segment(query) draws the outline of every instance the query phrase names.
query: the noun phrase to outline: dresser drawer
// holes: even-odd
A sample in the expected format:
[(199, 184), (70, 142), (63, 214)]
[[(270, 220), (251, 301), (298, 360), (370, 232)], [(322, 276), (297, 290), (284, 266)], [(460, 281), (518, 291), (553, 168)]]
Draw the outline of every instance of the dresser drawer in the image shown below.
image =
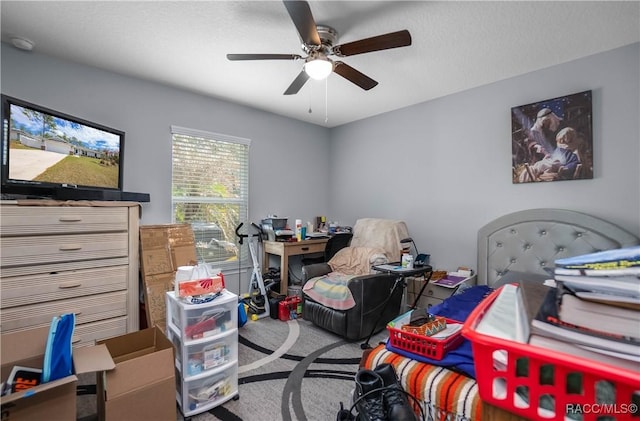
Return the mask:
[(112, 258), (96, 260), (68, 262), (42, 264), (31, 266), (21, 266), (3, 267), (1, 273), (2, 281), (6, 278), (20, 276), (27, 276), (37, 274), (44, 274), (57, 272), (61, 272), (81, 270), (91, 268), (99, 268), (113, 266), (125, 266), (129, 265), (130, 261), (128, 257), (124, 256), (122, 257)]
[(50, 234), (96, 232), (127, 231), (129, 222), (128, 208), (120, 207), (58, 207), (36, 206), (3, 206), (0, 218), (0, 236), (22, 236)]
[(3, 332), (21, 329), (50, 325), (53, 316), (58, 316), (62, 314), (73, 312), (77, 314), (76, 321), (77, 325), (120, 316), (125, 316), (127, 312), (127, 290), (109, 293), (49, 302), (33, 304), (19, 307), (14, 307), (2, 310), (1, 328)]
[(127, 333), (127, 317), (118, 317), (115, 318), (88, 323), (76, 326), (73, 337), (73, 345), (74, 347), (95, 345), (96, 341), (122, 335)]
[(1, 255), (0, 259), (2, 267), (45, 264), (49, 263), (90, 260), (124, 256), (128, 256), (129, 237), (126, 231), (119, 233), (88, 234), (22, 237), (4, 237), (0, 246)]
[(427, 285), (423, 293), (424, 297), (441, 299), (439, 300), (445, 299), (452, 295), (455, 291), (454, 289), (436, 286), (437, 285)]
[(0, 285), (1, 289), (1, 306), (3, 311), (10, 307), (71, 298), (127, 289), (129, 266), (114, 266), (101, 268), (63, 272), (59, 272), (13, 277), (3, 277)]

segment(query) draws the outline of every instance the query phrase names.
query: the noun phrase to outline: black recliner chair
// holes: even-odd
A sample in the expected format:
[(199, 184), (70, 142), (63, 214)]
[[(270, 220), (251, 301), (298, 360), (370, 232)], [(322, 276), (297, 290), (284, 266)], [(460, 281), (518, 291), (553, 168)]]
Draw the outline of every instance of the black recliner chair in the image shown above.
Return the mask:
[[(370, 273), (352, 278), (347, 285), (355, 302), (355, 306), (346, 310), (339, 310), (323, 305), (303, 293), (303, 318), (348, 340), (354, 341), (366, 338), (372, 331), (377, 332), (385, 328), (386, 324), (397, 316), (401, 309), (403, 293), (403, 287), (396, 288), (392, 297), (390, 295), (398, 276), (386, 273)], [(399, 240), (409, 237), (405, 223), (401, 221), (367, 218), (357, 220), (354, 226), (350, 247), (374, 247), (384, 249), (389, 261), (399, 261), (402, 247)], [(302, 285), (312, 278), (330, 273), (333, 269), (327, 262), (302, 266)]]
[[(396, 275), (382, 274), (363, 275), (350, 280), (348, 287), (356, 303), (355, 307), (345, 310), (338, 310), (327, 307), (305, 296), (303, 306), (303, 319), (312, 321), (316, 325), (339, 335), (345, 339), (355, 341), (367, 337), (372, 331), (377, 332), (385, 328), (386, 324), (397, 316), (402, 305), (403, 287), (396, 288), (395, 292), (385, 307), (385, 303), (397, 279)], [(333, 270), (326, 262), (302, 267), (303, 284), (313, 277), (325, 275)], [(374, 330), (374, 322), (379, 321)]]

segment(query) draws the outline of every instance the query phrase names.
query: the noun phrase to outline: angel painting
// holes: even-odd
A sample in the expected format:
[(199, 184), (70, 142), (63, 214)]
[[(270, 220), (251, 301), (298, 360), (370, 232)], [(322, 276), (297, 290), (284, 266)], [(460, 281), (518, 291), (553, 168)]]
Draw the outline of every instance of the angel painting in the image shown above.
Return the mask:
[(511, 108), (512, 126), (512, 179), (514, 184), (536, 182), (583, 179), (593, 179), (592, 111), (591, 90), (570, 95)]

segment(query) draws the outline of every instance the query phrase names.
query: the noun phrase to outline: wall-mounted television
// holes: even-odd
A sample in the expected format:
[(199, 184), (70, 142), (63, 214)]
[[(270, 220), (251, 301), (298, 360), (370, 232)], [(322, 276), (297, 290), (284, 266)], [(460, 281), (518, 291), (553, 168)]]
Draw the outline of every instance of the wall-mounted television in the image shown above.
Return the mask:
[(31, 197), (75, 199), (119, 199), (123, 186), (123, 157), (125, 132), (18, 99), (3, 95), (1, 99), (3, 132), (1, 158), (1, 182), (3, 195), (18, 195)]

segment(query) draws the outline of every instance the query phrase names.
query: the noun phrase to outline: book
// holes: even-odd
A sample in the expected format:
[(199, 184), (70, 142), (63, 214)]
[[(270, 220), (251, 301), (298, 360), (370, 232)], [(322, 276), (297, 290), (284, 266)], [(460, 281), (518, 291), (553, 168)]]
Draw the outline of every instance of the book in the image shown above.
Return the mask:
[(455, 288), (466, 281), (470, 277), (462, 276), (457, 276), (449, 274), (447, 276), (432, 282), (433, 284), (447, 288)]
[[(573, 270), (576, 275), (588, 275), (586, 276), (596, 275), (600, 271), (606, 272), (632, 268), (640, 268), (640, 246), (628, 247), (608, 250), (555, 260), (556, 274), (561, 274), (561, 269), (569, 270)], [(572, 273), (562, 273), (567, 275)]]
[(601, 331), (586, 328), (559, 321), (558, 317), (557, 302), (557, 290), (554, 288), (550, 288), (545, 297), (536, 316), (531, 322), (531, 334), (550, 337), (573, 344), (592, 347), (595, 352), (601, 350), (618, 352), (631, 355), (640, 355), (640, 342), (623, 336)]
[(607, 269), (576, 269), (558, 268), (554, 269), (554, 275), (577, 276), (597, 276), (601, 277), (616, 276), (640, 276), (640, 267), (628, 267), (630, 268)]
[(621, 336), (634, 338), (640, 341), (640, 311), (581, 299), (569, 291), (563, 288), (559, 288), (560, 302), (558, 305), (558, 316), (561, 321), (590, 329), (604, 331)]
[(532, 334), (528, 343), (531, 345), (554, 350), (567, 354), (593, 360), (633, 371), (640, 371), (640, 355), (630, 355), (619, 353), (612, 353), (608, 354), (603, 352), (602, 350), (594, 351), (593, 348), (573, 344), (569, 342), (546, 336)]
[(612, 277), (571, 276), (555, 275), (555, 281), (563, 283), (573, 289), (588, 290), (588, 291), (635, 297), (640, 299), (640, 278), (634, 276)]
[(579, 298), (600, 303), (632, 309), (640, 311), (640, 299), (629, 296), (627, 296), (589, 291), (583, 291), (579, 290), (574, 292)]
[(7, 383), (6, 387), (9, 393), (15, 393), (35, 387), (41, 383), (42, 370), (37, 368), (27, 367), (16, 365), (12, 369), (7, 379)]
[(503, 285), (499, 294), (491, 305), (487, 310), (476, 327), (476, 331), (483, 334), (514, 341), (522, 343), (526, 343), (529, 335), (529, 325), (517, 286), (512, 284)]

